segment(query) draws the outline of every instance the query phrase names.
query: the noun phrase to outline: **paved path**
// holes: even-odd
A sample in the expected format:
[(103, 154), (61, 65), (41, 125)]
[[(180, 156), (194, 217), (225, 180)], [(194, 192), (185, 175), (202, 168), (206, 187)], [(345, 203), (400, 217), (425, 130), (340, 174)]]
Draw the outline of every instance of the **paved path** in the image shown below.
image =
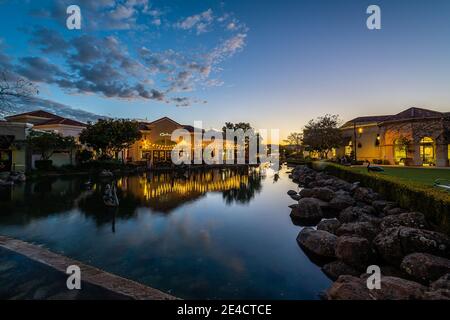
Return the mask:
[[(161, 291), (101, 270), (70, 258), (57, 254), (38, 246), (29, 243), (0, 235), (0, 299), (127, 299), (150, 300), (171, 300), (176, 298)], [(67, 277), (66, 270), (69, 265), (77, 265), (81, 268), (82, 290), (68, 290), (66, 286)]]

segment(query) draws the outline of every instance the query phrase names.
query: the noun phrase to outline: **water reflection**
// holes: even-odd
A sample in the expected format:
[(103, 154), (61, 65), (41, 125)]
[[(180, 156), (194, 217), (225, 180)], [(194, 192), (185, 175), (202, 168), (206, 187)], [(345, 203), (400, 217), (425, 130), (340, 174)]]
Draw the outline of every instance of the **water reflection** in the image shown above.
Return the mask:
[[(90, 184), (86, 184), (88, 177), (79, 177), (67, 179), (47, 179), (36, 182), (30, 182), (10, 188), (0, 190), (0, 206), (2, 213), (0, 220), (1, 224), (27, 224), (34, 218), (40, 218), (77, 208), (85, 215), (93, 218), (98, 226), (112, 222), (114, 227), (115, 219), (129, 219), (135, 216), (136, 210), (142, 207), (151, 209), (153, 213), (169, 214), (178, 207), (206, 196), (207, 193), (221, 193), (223, 198), (228, 205), (235, 203), (248, 203), (261, 191), (263, 178), (258, 170), (218, 169), (188, 173), (183, 175), (173, 173), (163, 172), (121, 177), (111, 180), (106, 179), (94, 180)], [(101, 198), (108, 183), (116, 183), (120, 200), (120, 208), (107, 208)]]
[[(317, 293), (328, 287), (330, 282), (299, 248), (295, 240), (300, 228), (292, 224), (289, 217), (291, 200), (286, 194), (286, 190), (297, 188), (283, 171), (279, 176), (263, 170), (250, 170), (213, 170), (193, 173), (186, 175), (164, 173), (121, 177), (114, 180), (101, 180), (86, 176), (31, 182), (0, 191), (0, 234), (9, 236), (42, 245), (49, 249), (108, 271), (157, 288), (183, 298), (208, 299), (281, 299), (317, 298)], [(106, 208), (101, 197), (107, 183), (117, 185), (121, 205), (117, 208)]]

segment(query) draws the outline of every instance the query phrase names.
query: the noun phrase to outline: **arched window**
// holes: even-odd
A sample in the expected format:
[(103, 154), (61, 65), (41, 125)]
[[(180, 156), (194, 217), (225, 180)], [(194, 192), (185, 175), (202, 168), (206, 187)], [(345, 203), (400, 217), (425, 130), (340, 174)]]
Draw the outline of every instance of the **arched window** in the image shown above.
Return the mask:
[(405, 162), (404, 161), (407, 157), (407, 147), (401, 139), (396, 139), (394, 142), (394, 160), (396, 164), (400, 164)]
[(434, 165), (435, 163), (435, 144), (434, 140), (430, 137), (423, 137), (420, 141), (420, 155), (424, 166), (425, 165)]

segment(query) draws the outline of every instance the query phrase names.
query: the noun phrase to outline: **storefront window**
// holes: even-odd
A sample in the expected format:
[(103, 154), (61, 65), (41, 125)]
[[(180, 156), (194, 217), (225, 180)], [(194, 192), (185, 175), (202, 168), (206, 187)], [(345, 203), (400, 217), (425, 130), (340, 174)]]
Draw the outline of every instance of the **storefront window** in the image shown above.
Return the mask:
[(407, 156), (407, 148), (405, 144), (399, 139), (398, 139), (394, 141), (394, 159), (396, 164), (400, 164), (403, 163)]
[(424, 166), (425, 165), (434, 165), (435, 161), (435, 147), (434, 140), (429, 137), (425, 137), (421, 139), (420, 144), (420, 155)]

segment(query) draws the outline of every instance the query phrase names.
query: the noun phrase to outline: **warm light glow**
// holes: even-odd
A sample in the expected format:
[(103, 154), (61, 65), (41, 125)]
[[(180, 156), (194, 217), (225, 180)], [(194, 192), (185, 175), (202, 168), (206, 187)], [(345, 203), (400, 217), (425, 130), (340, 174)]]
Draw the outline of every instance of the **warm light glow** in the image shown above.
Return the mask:
[[(202, 175), (201, 180), (198, 176), (192, 175), (187, 179), (173, 180), (170, 175), (162, 175), (149, 180), (143, 176), (139, 181), (139, 185), (127, 185), (126, 189), (136, 196), (143, 199), (148, 200), (160, 197), (169, 194), (174, 194), (179, 197), (186, 197), (193, 193), (198, 193), (215, 192), (241, 188), (244, 184), (245, 187), (249, 183), (248, 179), (249, 177), (245, 175), (234, 174), (230, 172), (214, 173), (209, 172)], [(121, 184), (124, 185), (123, 181)]]

